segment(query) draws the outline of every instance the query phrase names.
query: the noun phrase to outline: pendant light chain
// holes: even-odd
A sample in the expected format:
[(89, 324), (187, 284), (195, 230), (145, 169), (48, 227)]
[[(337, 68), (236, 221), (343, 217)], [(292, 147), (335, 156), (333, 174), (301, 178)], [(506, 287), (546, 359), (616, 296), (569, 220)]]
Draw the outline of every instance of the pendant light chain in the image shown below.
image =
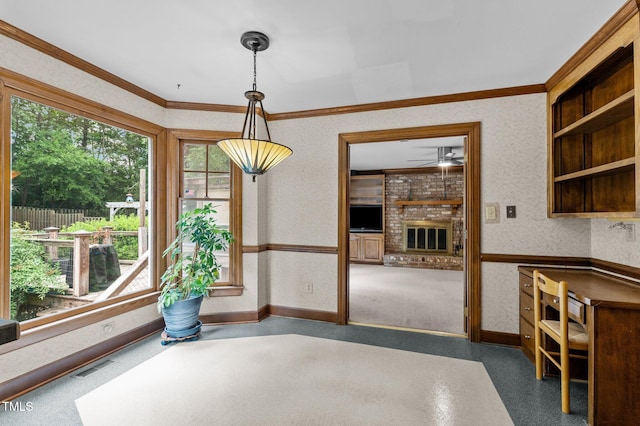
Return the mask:
[(253, 60), (254, 64), (253, 71), (253, 90), (256, 91), (257, 91), (257, 83), (256, 85), (257, 77), (257, 64), (256, 66), (257, 60), (257, 49), (254, 45), (253, 52)]

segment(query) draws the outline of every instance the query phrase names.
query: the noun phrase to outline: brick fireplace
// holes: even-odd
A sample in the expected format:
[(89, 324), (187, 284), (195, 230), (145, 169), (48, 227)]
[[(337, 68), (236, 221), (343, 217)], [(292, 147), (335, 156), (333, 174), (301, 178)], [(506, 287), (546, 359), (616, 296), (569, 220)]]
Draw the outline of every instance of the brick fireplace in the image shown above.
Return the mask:
[(462, 171), (451, 171), (443, 176), (441, 171), (430, 173), (401, 173), (387, 174), (385, 182), (385, 248), (384, 265), (391, 266), (455, 270), (463, 270), (463, 225), (464, 215), (463, 206), (451, 205), (411, 205), (397, 206), (396, 200), (430, 200), (463, 199), (464, 179)]

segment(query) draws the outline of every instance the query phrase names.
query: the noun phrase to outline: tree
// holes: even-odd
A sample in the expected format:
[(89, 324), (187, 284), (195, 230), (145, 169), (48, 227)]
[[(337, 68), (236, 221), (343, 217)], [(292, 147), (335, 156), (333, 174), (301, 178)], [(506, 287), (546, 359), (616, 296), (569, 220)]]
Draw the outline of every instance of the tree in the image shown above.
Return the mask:
[(12, 205), (53, 208), (104, 209), (106, 202), (124, 199), (124, 195), (129, 192), (135, 193), (139, 191), (139, 169), (148, 167), (148, 138), (131, 132), (21, 98), (12, 97), (12, 168), (21, 174), (13, 180)]

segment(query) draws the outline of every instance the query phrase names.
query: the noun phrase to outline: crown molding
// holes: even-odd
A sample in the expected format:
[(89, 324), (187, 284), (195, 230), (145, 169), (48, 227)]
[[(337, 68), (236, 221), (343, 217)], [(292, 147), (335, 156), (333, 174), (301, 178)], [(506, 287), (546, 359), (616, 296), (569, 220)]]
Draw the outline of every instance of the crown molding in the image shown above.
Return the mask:
[(393, 101), (381, 102), (346, 106), (329, 108), (270, 114), (266, 114), (269, 121), (316, 117), (321, 116), (356, 113), (430, 105), (475, 100), (540, 93), (546, 93), (546, 88), (544, 84), (535, 84), (533, 85), (517, 86), (513, 87), (467, 92), (453, 94), (432, 96)]
[(165, 108), (167, 103), (164, 99), (123, 79), (76, 56), (49, 43), (22, 30), (4, 21), (0, 20), (0, 35), (6, 36), (23, 44), (90, 74), (125, 90), (140, 97)]

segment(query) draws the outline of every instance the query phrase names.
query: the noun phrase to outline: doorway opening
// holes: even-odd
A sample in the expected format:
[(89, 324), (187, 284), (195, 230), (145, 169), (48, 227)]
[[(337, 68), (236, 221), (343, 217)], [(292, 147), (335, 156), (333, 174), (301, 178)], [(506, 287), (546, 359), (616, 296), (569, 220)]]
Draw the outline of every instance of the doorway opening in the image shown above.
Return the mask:
[[(448, 199), (441, 194), (428, 201), (447, 205), (452, 211), (458, 208), (462, 209), (460, 234), (463, 239), (457, 243), (453, 241), (447, 244), (464, 248), (461, 260), (463, 267), (463, 312), (459, 312), (468, 340), (479, 341), (480, 328), (479, 265), (479, 235), (480, 219), (479, 210), (480, 202), (479, 161), (480, 123), (466, 123), (341, 134), (339, 138), (339, 236), (338, 251), (339, 255), (338, 268), (338, 324), (347, 324), (350, 320), (349, 310), (350, 266), (354, 251), (354, 245), (349, 227), (351, 196), (351, 171), (350, 148), (365, 143), (373, 145), (377, 142), (410, 141), (424, 139), (460, 137), (466, 140), (460, 158), (464, 160), (464, 167), (460, 167), (464, 177), (464, 185), (462, 199), (457, 202), (442, 201)], [(380, 254), (374, 239), (363, 233), (363, 238), (359, 245), (362, 253)], [(438, 257), (438, 253), (421, 253), (418, 257), (423, 262), (426, 258)], [(405, 195), (400, 208), (406, 208), (414, 203)], [(438, 150), (440, 154), (452, 150)], [(403, 235), (401, 225), (399, 234)], [(385, 168), (387, 172), (393, 169)], [(455, 233), (451, 231), (450, 236)]]

